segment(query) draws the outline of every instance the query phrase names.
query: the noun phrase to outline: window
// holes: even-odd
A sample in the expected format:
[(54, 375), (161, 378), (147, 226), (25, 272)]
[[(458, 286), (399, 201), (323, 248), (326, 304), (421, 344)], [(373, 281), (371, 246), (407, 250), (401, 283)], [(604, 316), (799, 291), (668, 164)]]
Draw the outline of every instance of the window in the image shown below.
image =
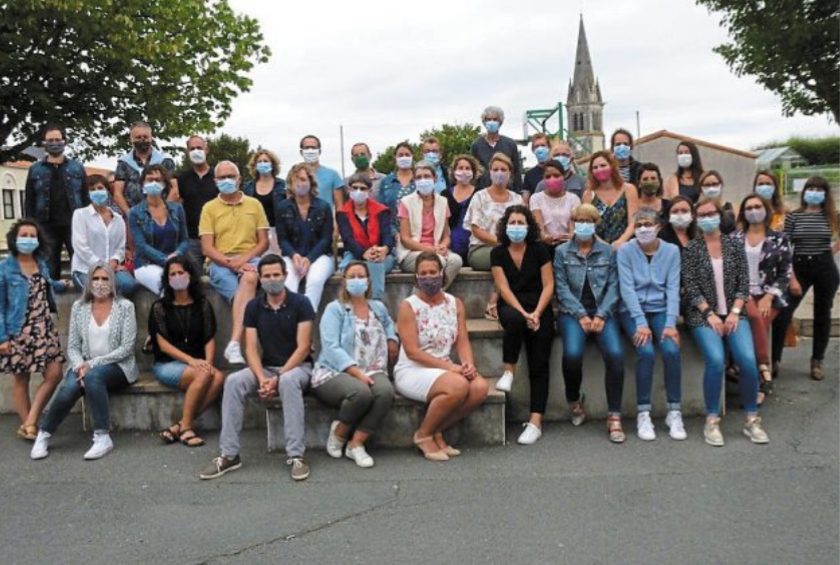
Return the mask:
[(26, 215), (25, 210), (26, 210), (25, 205), (25, 191), (21, 190), (19, 191), (18, 191), (20, 203), (20, 214), (21, 218), (25, 216)]
[(15, 219), (14, 198), (14, 190), (8, 189), (3, 189), (2, 195), (3, 219)]
[(595, 131), (601, 131), (602, 127), (601, 120), (601, 115), (599, 112), (595, 112), (594, 114), (593, 112), (593, 128), (591, 128)]

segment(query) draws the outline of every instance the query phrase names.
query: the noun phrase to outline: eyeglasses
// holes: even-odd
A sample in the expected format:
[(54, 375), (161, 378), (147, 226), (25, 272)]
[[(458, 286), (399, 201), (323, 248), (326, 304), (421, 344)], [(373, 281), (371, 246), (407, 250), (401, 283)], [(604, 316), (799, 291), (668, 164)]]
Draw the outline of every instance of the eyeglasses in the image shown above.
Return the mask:
[(237, 175), (235, 174), (229, 174), (225, 175), (217, 175), (215, 178), (218, 180), (234, 179), (234, 181), (237, 177)]

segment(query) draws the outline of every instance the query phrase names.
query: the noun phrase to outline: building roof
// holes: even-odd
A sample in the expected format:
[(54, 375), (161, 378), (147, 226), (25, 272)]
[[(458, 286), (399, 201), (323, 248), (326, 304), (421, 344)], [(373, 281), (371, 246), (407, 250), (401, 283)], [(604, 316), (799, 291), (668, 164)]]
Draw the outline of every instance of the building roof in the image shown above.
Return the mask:
[(771, 168), (774, 163), (778, 160), (790, 161), (800, 163), (807, 163), (806, 159), (794, 149), (788, 146), (781, 146), (765, 148), (758, 153), (757, 163), (759, 168)]
[(4, 163), (0, 163), (2, 166), (11, 168), (28, 169), (32, 165), (32, 161), (17, 160), (19, 161), (9, 161)]
[(582, 13), (580, 17), (578, 38), (575, 59), (575, 66), (572, 80), (570, 81), (567, 98), (567, 104), (571, 104), (575, 101), (592, 101), (590, 93), (594, 93), (595, 102), (602, 102), (601, 94), (599, 85), (595, 77), (584, 26)]
[(93, 174), (101, 175), (107, 177), (114, 172), (113, 170), (104, 168), (85, 165), (85, 171), (87, 175), (95, 175)]
[(670, 138), (676, 141), (690, 141), (697, 145), (709, 148), (714, 150), (721, 151), (745, 157), (754, 159), (758, 157), (757, 153), (738, 149), (714, 143), (700, 139), (666, 130), (660, 130), (641, 137), (635, 141), (635, 145), (640, 145), (663, 137)]

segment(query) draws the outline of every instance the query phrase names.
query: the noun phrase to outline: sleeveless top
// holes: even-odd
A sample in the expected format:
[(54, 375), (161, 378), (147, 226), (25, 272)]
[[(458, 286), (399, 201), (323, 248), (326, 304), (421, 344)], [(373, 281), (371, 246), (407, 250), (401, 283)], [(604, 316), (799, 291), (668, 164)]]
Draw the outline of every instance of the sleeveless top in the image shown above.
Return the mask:
[(596, 235), (606, 242), (611, 243), (621, 237), (626, 230), (628, 225), (627, 211), (627, 201), (625, 193), (623, 191), (612, 205), (608, 205), (595, 194), (591, 203), (597, 209), (601, 216), (601, 220), (596, 229)]
[[(449, 359), (453, 347), (458, 337), (457, 303), (455, 297), (448, 293), (444, 293), (444, 302), (434, 305), (429, 304), (413, 294), (406, 299), (415, 315), (416, 320), (419, 346), (421, 350), (439, 359)], [(399, 364), (407, 363), (414, 364), (408, 358), (403, 347), (400, 351)]]
[(696, 203), (700, 195), (700, 191), (696, 185), (692, 184), (684, 184), (678, 180), (679, 195), (684, 197), (690, 199), (692, 203)]

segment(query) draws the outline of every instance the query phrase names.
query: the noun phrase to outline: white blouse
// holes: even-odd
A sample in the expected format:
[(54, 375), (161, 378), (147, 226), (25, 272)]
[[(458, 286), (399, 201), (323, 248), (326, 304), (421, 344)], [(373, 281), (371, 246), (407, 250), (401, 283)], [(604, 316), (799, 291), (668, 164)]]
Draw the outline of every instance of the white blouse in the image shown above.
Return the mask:
[(123, 219), (119, 214), (114, 213), (111, 221), (107, 226), (92, 204), (86, 207), (77, 209), (73, 214), (72, 223), (72, 242), (74, 251), (71, 263), (71, 271), (87, 274), (91, 265), (101, 261), (106, 263), (112, 259), (121, 263), (125, 255), (126, 237), (126, 227)]

